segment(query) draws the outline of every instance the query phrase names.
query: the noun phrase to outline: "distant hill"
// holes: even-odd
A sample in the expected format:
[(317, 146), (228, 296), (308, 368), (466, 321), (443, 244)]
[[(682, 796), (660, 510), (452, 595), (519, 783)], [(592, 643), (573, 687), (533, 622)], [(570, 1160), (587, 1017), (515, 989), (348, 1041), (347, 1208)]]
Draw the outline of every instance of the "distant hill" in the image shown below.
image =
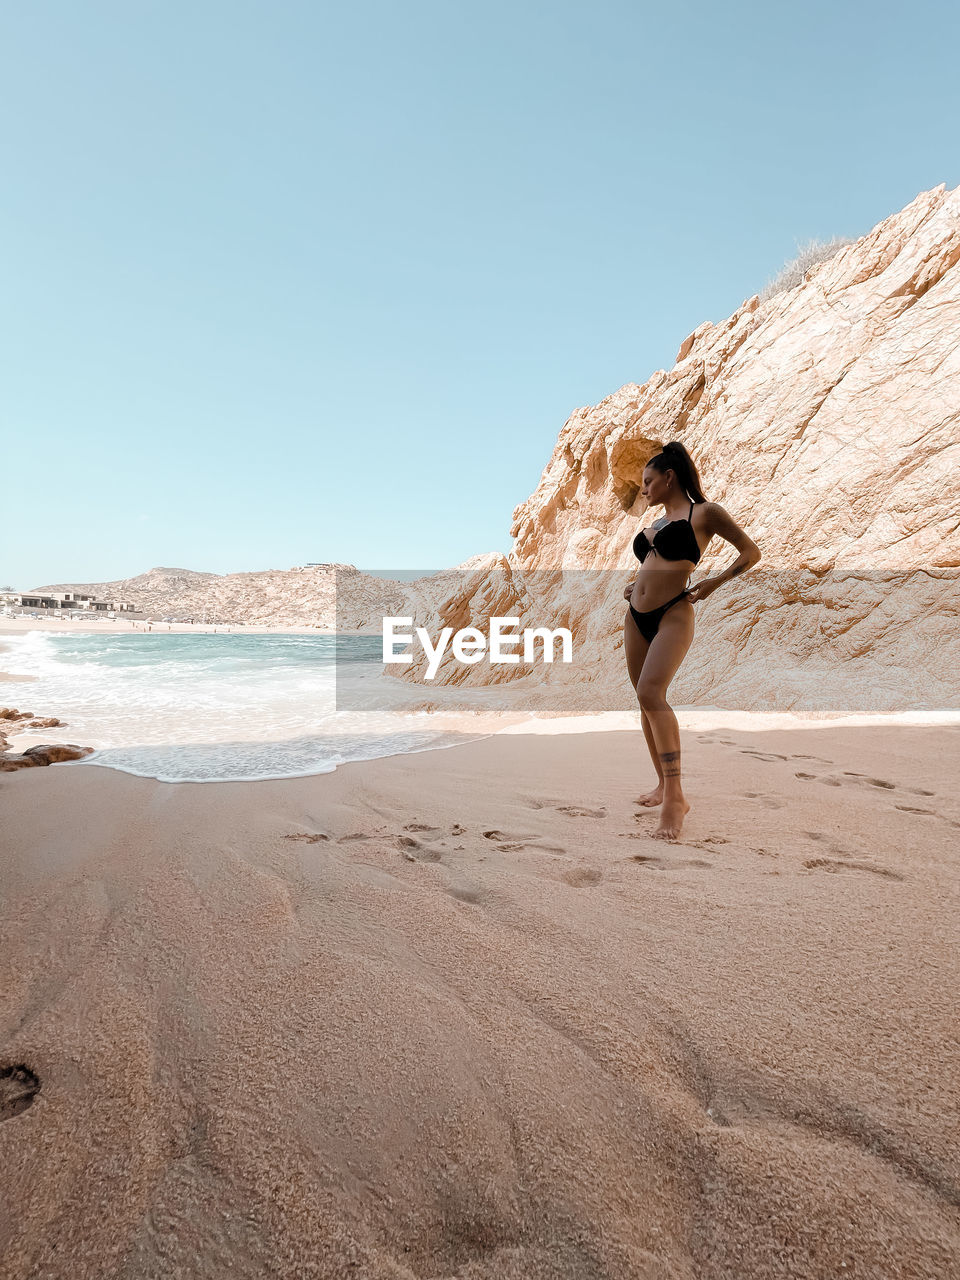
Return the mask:
[(109, 595), (131, 600), (137, 594), (158, 592), (173, 593), (194, 588), (222, 576), (212, 573), (177, 568), (155, 567), (147, 572), (133, 577), (109, 582), (87, 583), (53, 584), (31, 589), (39, 593), (56, 593), (64, 591), (73, 591), (105, 597)]
[(402, 597), (396, 584), (363, 574), (352, 565), (326, 564), (305, 569), (273, 570), (222, 575), (179, 568), (157, 567), (134, 577), (106, 582), (49, 584), (33, 589), (39, 593), (75, 591), (131, 603), (149, 618), (183, 621), (205, 619), (209, 623), (250, 623), (331, 628), (337, 624), (336, 605), (339, 596), (341, 626), (358, 626), (371, 619), (378, 624), (385, 608), (393, 609)]

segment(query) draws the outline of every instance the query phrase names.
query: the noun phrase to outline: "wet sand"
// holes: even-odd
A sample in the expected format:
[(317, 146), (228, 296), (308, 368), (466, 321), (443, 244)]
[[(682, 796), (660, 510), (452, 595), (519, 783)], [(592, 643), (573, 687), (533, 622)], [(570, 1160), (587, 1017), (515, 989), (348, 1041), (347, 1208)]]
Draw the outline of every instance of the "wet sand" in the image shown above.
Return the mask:
[(960, 1273), (960, 963), (957, 866), (960, 727), (879, 726), (752, 732), (717, 729), (683, 735), (691, 813), (680, 843), (651, 840), (656, 814), (631, 803), (651, 782), (641, 733), (505, 735), (444, 750), (353, 764), (321, 777), (249, 784), (159, 784), (86, 764), (29, 770), (1, 778), (0, 1068), (13, 1072), (0, 1081), (0, 1273), (2, 1277), (357, 1277), (558, 1280), (562, 1278), (946, 1277)]

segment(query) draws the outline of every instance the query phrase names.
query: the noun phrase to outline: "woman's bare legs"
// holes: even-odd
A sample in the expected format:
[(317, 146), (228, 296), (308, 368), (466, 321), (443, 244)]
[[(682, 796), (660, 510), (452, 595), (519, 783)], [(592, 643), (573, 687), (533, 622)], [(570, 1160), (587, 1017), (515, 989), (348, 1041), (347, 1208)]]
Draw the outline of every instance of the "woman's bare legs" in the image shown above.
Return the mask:
[(690, 809), (682, 793), (679, 726), (675, 714), (665, 699), (667, 690), (690, 646), (694, 632), (694, 609), (689, 601), (681, 600), (663, 615), (658, 632), (649, 644), (636, 685), (637, 696), (650, 727), (658, 758), (663, 788), (663, 799), (659, 825), (652, 835), (658, 838), (674, 839), (680, 834), (685, 813)]
[(645, 739), (658, 776), (658, 784), (653, 790), (637, 799), (636, 803), (645, 807), (656, 807), (662, 803), (664, 792), (664, 776), (652, 727), (645, 710), (641, 706), (641, 721)]
[[(629, 678), (635, 690), (640, 677), (649, 646), (647, 641), (640, 632), (629, 610), (625, 617), (624, 644)], [(648, 793), (637, 798), (636, 804), (646, 807), (654, 807), (659, 805), (663, 798), (663, 773), (660, 763), (655, 739), (645, 711), (641, 707), (641, 718), (644, 735), (658, 779), (658, 785)]]

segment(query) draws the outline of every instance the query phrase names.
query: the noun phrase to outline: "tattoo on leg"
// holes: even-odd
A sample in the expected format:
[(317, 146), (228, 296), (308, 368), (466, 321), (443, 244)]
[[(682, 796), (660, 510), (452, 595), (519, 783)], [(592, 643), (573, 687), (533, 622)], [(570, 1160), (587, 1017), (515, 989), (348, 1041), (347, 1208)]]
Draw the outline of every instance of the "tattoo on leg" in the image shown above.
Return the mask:
[(662, 764), (664, 777), (675, 777), (680, 776), (680, 758), (681, 754), (679, 750), (674, 752), (659, 753), (659, 758)]

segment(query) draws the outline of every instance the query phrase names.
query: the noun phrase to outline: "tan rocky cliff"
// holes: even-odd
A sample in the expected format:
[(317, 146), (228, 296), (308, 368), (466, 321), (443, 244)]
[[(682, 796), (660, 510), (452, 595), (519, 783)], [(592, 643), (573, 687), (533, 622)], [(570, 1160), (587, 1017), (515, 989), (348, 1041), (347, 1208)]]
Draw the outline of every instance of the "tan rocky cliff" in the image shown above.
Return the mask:
[[(877, 710), (958, 705), (957, 569), (960, 564), (960, 192), (939, 185), (806, 274), (801, 283), (762, 302), (754, 295), (721, 324), (703, 323), (681, 343), (675, 366), (571, 414), (536, 490), (513, 514), (514, 547), (507, 557), (491, 557), (490, 581), (470, 580), (422, 625), (474, 625), (486, 629), (485, 599), (521, 618), (521, 625), (569, 625), (581, 658), (569, 669), (543, 667), (519, 681), (542, 706), (556, 711), (636, 705), (622, 656), (623, 589), (633, 576), (632, 536), (647, 520), (639, 489), (644, 462), (667, 440), (681, 439), (698, 462), (707, 498), (722, 504), (762, 547), (762, 565), (697, 605), (697, 637), (673, 688), (674, 700), (755, 709)], [(433, 682), (481, 683), (492, 669), (446, 664)], [(730, 545), (714, 539), (694, 578), (706, 575), (737, 557)]]

